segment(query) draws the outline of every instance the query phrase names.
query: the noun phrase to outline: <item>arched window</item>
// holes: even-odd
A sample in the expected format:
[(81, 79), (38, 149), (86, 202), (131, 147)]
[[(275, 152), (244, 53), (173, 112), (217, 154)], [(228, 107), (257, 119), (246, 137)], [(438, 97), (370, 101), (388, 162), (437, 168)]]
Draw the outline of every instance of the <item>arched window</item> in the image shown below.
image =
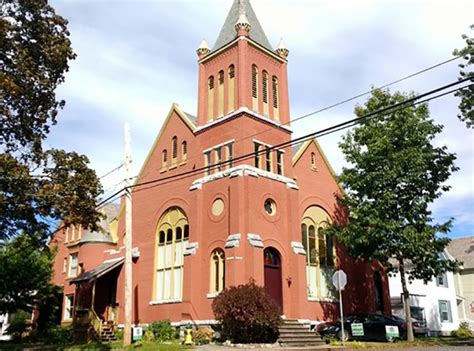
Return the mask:
[(252, 65), (252, 106), (253, 110), (257, 111), (258, 109), (258, 69), (256, 65)]
[(310, 298), (333, 297), (333, 291), (330, 279), (334, 271), (334, 244), (332, 236), (325, 234), (323, 229), (331, 220), (328, 214), (321, 208), (317, 206), (311, 206), (305, 212), (303, 216), (301, 225), (302, 237), (302, 243), (306, 251), (307, 269), (307, 279), (308, 293)]
[(273, 113), (274, 119), (279, 119), (279, 93), (278, 80), (276, 76), (274, 76), (273, 75), (272, 80), (273, 108)]
[(224, 113), (224, 71), (220, 70), (218, 74), (218, 110), (217, 112), (218, 116), (222, 116)]
[(166, 169), (167, 163), (167, 151), (165, 148), (162, 152), (162, 169)]
[(183, 141), (181, 147), (181, 159), (182, 161), (186, 161), (187, 159), (187, 142), (185, 141)]
[(155, 253), (156, 257), (155, 260), (156, 264), (155, 269), (156, 274), (154, 278), (154, 301), (159, 302), (182, 301), (182, 296), (184, 257), (183, 255), (185, 246), (189, 240), (189, 226), (187, 218), (185, 214), (181, 209), (175, 207), (166, 211), (159, 220), (157, 231), (157, 245)]
[(317, 169), (316, 164), (316, 156), (314, 152), (312, 153), (311, 154), (311, 169), (315, 170)]
[(210, 293), (216, 293), (220, 292), (224, 289), (225, 285), (225, 255), (223, 249), (216, 249), (211, 253), (210, 264)]
[(268, 115), (268, 73), (265, 71), (263, 71), (262, 74), (262, 91), (263, 109), (263, 113), (264, 115)]
[(235, 97), (234, 99), (235, 93), (235, 69), (234, 65), (230, 65), (228, 69), (229, 83), (228, 81), (229, 86), (228, 89), (228, 112), (229, 112), (233, 111), (235, 107), (234, 105)]
[(172, 161), (174, 161), (176, 160), (178, 151), (177, 150), (178, 145), (177, 138), (175, 135), (172, 139)]
[(214, 116), (214, 76), (210, 76), (208, 79), (208, 120), (212, 120)]

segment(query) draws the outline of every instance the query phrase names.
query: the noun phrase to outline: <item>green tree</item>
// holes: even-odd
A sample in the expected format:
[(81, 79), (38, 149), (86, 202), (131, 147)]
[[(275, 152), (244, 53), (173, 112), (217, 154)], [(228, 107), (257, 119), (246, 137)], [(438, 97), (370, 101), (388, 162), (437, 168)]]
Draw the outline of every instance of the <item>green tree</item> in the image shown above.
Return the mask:
[(56, 99), (55, 88), (64, 81), (64, 75), (68, 68), (68, 62), (76, 57), (71, 47), (65, 19), (55, 13), (54, 9), (44, 0), (3, 0), (0, 5), (1, 12), (0, 27), (0, 98), (0, 239), (8, 240), (21, 232), (34, 233), (45, 241), (51, 234), (55, 224), (60, 218), (66, 224), (81, 224), (86, 228), (98, 229), (96, 224), (101, 217), (96, 210), (95, 199), (101, 192), (100, 183), (94, 171), (88, 168), (89, 161), (85, 156), (62, 150), (44, 150), (42, 143), (55, 123), (58, 112), (64, 105), (64, 101)]
[(5, 241), (0, 243), (0, 282), (0, 314), (7, 313), (13, 313), (19, 310), (31, 312), (34, 305), (39, 303), (38, 298), (44, 299), (55, 292), (54, 288), (51, 283), (51, 279), (53, 268), (54, 252), (42, 245), (40, 240), (31, 235), (22, 234), (17, 236), (11, 241)]
[[(347, 249), (351, 256), (369, 261), (377, 260), (384, 264), (389, 271), (400, 271), (409, 340), (413, 340), (410, 315), (409, 294), (406, 278), (428, 280), (444, 271), (455, 269), (457, 263), (447, 260), (440, 260), (439, 255), (450, 240), (439, 235), (449, 231), (451, 221), (440, 224), (434, 223), (428, 206), (445, 191), (449, 190), (449, 186), (444, 183), (452, 173), (458, 169), (454, 166), (455, 155), (448, 152), (446, 146), (438, 147), (433, 146), (433, 140), (442, 130), (442, 126), (434, 123), (429, 117), (429, 110), (426, 104), (408, 107), (386, 115), (380, 115), (366, 120), (344, 136), (340, 146), (349, 165), (344, 168), (339, 178), (346, 192), (344, 198), (339, 199), (341, 206), (349, 211), (347, 223), (333, 225), (329, 229)], [(359, 117), (397, 103), (405, 101), (414, 95), (399, 93), (392, 94), (387, 90), (376, 89), (363, 106), (356, 106), (355, 113)]]
[[(466, 41), (466, 46), (460, 50), (456, 49), (454, 50), (453, 55), (458, 56), (462, 56), (465, 61), (459, 65), (461, 69), (459, 73), (459, 79), (471, 78), (471, 82), (474, 82), (474, 72), (472, 68), (474, 64), (474, 38), (470, 37), (466, 35), (461, 36)], [(459, 106), (460, 113), (458, 117), (461, 121), (465, 122), (468, 128), (474, 128), (474, 112), (473, 108), (474, 102), (474, 85), (471, 85), (455, 93), (461, 100)], [(474, 30), (474, 25), (471, 25), (469, 29)]]

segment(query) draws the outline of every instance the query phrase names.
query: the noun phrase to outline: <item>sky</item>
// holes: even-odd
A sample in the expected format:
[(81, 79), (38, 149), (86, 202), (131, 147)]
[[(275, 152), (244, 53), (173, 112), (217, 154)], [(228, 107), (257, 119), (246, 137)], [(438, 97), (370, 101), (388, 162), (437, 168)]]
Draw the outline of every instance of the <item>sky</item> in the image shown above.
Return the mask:
[[(59, 14), (68, 19), (72, 45), (77, 57), (71, 64), (65, 83), (57, 89), (58, 97), (67, 101), (46, 142), (50, 146), (83, 153), (89, 157), (92, 166), (100, 177), (120, 165), (124, 157), (124, 122), (130, 122), (132, 137), (133, 175), (138, 173), (173, 103), (178, 103), (182, 110), (195, 115), (197, 108), (197, 88), (198, 68), (196, 50), (203, 38), (213, 47), (233, 0), (52, 0), (51, 4)], [(291, 120), (295, 118), (370, 90), (372, 86), (380, 86), (451, 58), (453, 49), (463, 47), (462, 33), (469, 33), (469, 25), (474, 23), (474, 1), (348, 0), (251, 0), (252, 6), (271, 44), (276, 47), (281, 37), (289, 49), (288, 68)], [(447, 182), (453, 187), (431, 206), (435, 220), (441, 222), (454, 218), (450, 238), (474, 235), (474, 133), (456, 118), (458, 99), (452, 95), (429, 102), (431, 117), (445, 128), (435, 141), (437, 145), (445, 145), (457, 155), (456, 165), (460, 168)], [(292, 126), (294, 138), (354, 118), (353, 110), (356, 103), (363, 104), (367, 96), (296, 122)], [(392, 91), (412, 91), (421, 93), (455, 81), (459, 70), (457, 60), (390, 87)], [(339, 174), (346, 163), (338, 145), (344, 132), (323, 136), (319, 141), (335, 171)], [(101, 179), (106, 196), (123, 187), (124, 171), (123, 167)]]

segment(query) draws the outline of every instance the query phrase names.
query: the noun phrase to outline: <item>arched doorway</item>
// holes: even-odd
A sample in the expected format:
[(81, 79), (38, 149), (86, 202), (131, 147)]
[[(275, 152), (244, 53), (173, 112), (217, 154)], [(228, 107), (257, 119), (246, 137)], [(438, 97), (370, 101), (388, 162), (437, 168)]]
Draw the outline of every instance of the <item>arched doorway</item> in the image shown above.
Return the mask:
[(281, 261), (280, 256), (277, 250), (273, 248), (269, 247), (264, 250), (264, 284), (265, 290), (277, 303), (283, 311), (282, 286)]

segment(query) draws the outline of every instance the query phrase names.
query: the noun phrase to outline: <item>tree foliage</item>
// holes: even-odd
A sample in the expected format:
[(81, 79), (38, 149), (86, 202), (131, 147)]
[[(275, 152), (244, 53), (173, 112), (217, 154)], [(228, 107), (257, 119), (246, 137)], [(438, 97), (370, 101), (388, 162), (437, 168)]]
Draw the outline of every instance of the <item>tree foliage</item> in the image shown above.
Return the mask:
[(62, 150), (44, 150), (42, 143), (55, 123), (58, 112), (64, 105), (65, 101), (56, 99), (55, 88), (64, 81), (64, 75), (68, 70), (68, 62), (76, 57), (70, 44), (67, 21), (56, 13), (46, 0), (6, 0), (1, 2), (0, 33), (0, 64), (2, 68), (0, 74), (0, 239), (7, 240), (23, 232), (37, 235), (45, 240), (51, 233), (52, 227), (61, 218), (65, 224), (72, 223), (95, 229), (100, 216), (95, 207), (95, 199), (101, 192), (101, 186), (94, 171), (88, 168), (89, 161), (85, 156)]
[[(461, 69), (459, 73), (459, 79), (471, 78), (471, 83), (474, 83), (474, 72), (471, 67), (474, 67), (474, 38), (467, 35), (462, 36), (466, 43), (466, 46), (460, 50), (456, 49), (454, 50), (453, 55), (458, 56), (463, 56), (464, 62), (459, 65)], [(474, 85), (471, 85), (455, 93), (461, 100), (459, 106), (460, 113), (458, 117), (461, 121), (465, 122), (468, 128), (474, 128), (474, 112), (473, 108), (474, 104)], [(474, 25), (471, 25), (469, 29), (474, 30)]]
[(279, 307), (271, 297), (267, 295), (263, 287), (257, 285), (252, 279), (249, 283), (237, 286), (233, 286), (224, 290), (212, 303), (212, 308), (216, 319), (221, 323), (224, 335), (234, 342), (238, 343), (269, 342), (275, 342), (278, 337), (278, 327), (281, 323), (281, 311)]
[(31, 235), (22, 234), (14, 238), (11, 242), (7, 241), (0, 244), (0, 282), (0, 314), (7, 313), (13, 313), (19, 310), (31, 312), (35, 303), (38, 304), (38, 296), (43, 299), (55, 293), (55, 289), (50, 283), (53, 270), (52, 265), (54, 258), (54, 252), (47, 247), (41, 245), (40, 240)]
[[(379, 115), (367, 120), (344, 136), (340, 146), (350, 166), (344, 168), (339, 178), (346, 192), (345, 197), (340, 199), (341, 206), (347, 208), (349, 215), (348, 223), (335, 225), (329, 229), (344, 245), (351, 256), (369, 261), (376, 259), (392, 270), (400, 270), (404, 295), (408, 297), (404, 272), (411, 279), (422, 279), (426, 281), (446, 270), (456, 269), (456, 262), (439, 259), (439, 255), (450, 240), (439, 235), (449, 231), (451, 221), (439, 224), (433, 221), (429, 205), (445, 191), (449, 190), (449, 186), (445, 183), (451, 174), (458, 169), (454, 166), (455, 155), (448, 152), (445, 146), (437, 147), (433, 145), (434, 138), (442, 131), (442, 126), (434, 123), (429, 117), (429, 111), (426, 103), (416, 106), (407, 107), (387, 115)], [(356, 106), (355, 113), (359, 117), (411, 98), (412, 94), (393, 93), (377, 89), (363, 106)], [(394, 259), (397, 263), (392, 265)]]

